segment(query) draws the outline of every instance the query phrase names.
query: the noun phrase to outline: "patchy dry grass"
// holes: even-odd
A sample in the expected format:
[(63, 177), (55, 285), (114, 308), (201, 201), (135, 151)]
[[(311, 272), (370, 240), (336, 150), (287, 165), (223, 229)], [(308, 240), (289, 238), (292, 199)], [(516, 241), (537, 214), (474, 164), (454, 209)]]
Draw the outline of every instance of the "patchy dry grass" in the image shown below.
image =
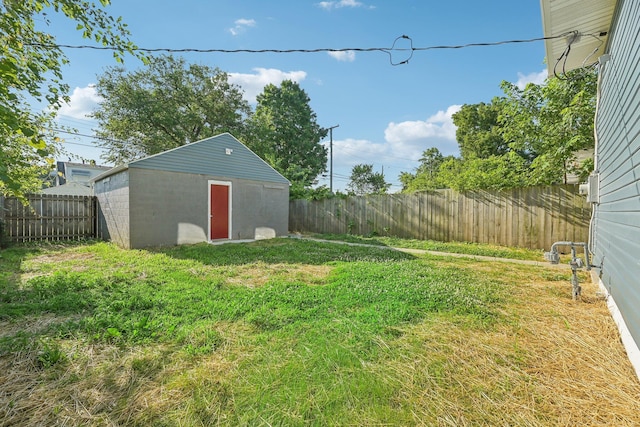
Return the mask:
[[(583, 301), (572, 301), (569, 272), (527, 265), (391, 253), (385, 249), (354, 248), (314, 242), (277, 241), (223, 248), (200, 246), (157, 251), (123, 251), (105, 244), (9, 253), (0, 261), (7, 270), (0, 291), (0, 425), (401, 425), (458, 426), (494, 425), (563, 426), (590, 425), (632, 426), (640, 424), (640, 385), (626, 357), (605, 301), (596, 296), (596, 288), (583, 277)], [(146, 314), (130, 327), (112, 312), (130, 305), (137, 309), (122, 316)], [(96, 330), (102, 316), (109, 316), (117, 331)], [(74, 289), (66, 296), (64, 286)], [(73, 294), (82, 304), (74, 305)]]
[[(509, 304), (505, 306), (505, 322), (490, 330), (472, 332), (448, 321), (439, 321), (414, 326), (399, 342), (412, 356), (411, 362), (395, 360), (399, 370), (408, 370), (411, 379), (404, 389), (405, 393), (419, 395), (417, 408), (421, 408), (420, 418), (428, 425), (560, 425), (564, 426), (591, 425), (630, 426), (640, 423), (640, 386), (619, 339), (618, 331), (609, 315), (605, 300), (596, 295), (597, 287), (591, 283), (583, 283), (583, 299), (577, 302), (572, 300), (568, 272), (562, 279), (536, 267), (501, 264), (487, 265), (468, 262), (465, 268), (477, 268), (516, 284)], [(447, 355), (434, 365), (432, 355), (435, 347), (438, 354)], [(451, 262), (440, 260), (439, 264), (446, 265)], [(417, 351), (421, 346), (425, 352)]]
[(247, 286), (251, 288), (260, 287), (271, 281), (283, 279), (287, 279), (305, 283), (309, 285), (322, 285), (326, 283), (326, 279), (332, 270), (332, 266), (322, 265), (302, 265), (274, 264), (268, 264), (264, 262), (259, 262), (248, 265), (240, 266), (232, 270), (227, 279), (227, 283), (237, 285)]

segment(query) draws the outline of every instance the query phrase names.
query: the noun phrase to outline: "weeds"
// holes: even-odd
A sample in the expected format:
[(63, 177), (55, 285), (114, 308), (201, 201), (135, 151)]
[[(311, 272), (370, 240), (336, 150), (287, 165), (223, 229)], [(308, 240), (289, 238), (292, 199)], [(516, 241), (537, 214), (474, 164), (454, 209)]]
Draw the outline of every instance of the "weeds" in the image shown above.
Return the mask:
[(43, 339), (40, 343), (40, 350), (38, 351), (37, 360), (38, 364), (43, 368), (47, 369), (64, 363), (67, 359), (67, 356), (58, 343)]

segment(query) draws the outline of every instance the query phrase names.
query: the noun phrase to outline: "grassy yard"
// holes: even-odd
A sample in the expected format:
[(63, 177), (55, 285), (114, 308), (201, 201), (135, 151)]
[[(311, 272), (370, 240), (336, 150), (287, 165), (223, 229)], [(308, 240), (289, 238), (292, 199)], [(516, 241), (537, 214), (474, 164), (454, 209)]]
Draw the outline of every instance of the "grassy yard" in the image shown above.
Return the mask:
[(106, 243), (18, 246), (0, 252), (0, 425), (188, 425), (287, 425), (430, 425), (453, 426), (476, 425), (640, 425), (640, 386), (625, 355), (604, 301), (596, 297), (594, 285), (583, 283), (583, 302), (572, 301), (568, 272), (542, 267), (403, 253), (384, 248), (341, 245), (294, 239), (276, 239), (254, 243), (186, 246), (140, 251), (123, 250)]

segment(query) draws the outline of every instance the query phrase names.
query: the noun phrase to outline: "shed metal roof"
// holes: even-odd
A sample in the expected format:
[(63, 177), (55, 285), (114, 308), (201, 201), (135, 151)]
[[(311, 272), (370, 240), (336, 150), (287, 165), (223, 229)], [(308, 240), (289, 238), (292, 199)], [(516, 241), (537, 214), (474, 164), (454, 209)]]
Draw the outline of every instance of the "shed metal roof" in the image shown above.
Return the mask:
[(598, 57), (604, 53), (617, 0), (541, 0), (543, 31), (545, 37), (553, 37), (573, 31), (577, 31), (580, 35), (577, 39), (572, 40), (573, 36), (569, 36), (545, 41), (549, 76), (554, 74), (554, 67), (571, 41), (571, 49), (565, 64), (564, 59), (559, 62), (555, 72), (561, 73), (563, 69), (569, 71), (597, 61)]

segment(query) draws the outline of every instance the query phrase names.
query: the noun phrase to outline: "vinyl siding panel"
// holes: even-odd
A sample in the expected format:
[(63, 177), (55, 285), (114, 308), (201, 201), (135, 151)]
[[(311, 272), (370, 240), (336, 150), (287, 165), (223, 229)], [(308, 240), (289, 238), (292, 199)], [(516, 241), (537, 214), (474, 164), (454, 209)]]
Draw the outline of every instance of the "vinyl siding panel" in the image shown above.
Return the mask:
[(230, 134), (227, 133), (189, 144), (129, 163), (129, 168), (154, 169), (158, 170), (196, 174), (221, 176), (248, 180), (289, 184), (289, 181), (239, 141)]
[(600, 175), (600, 198), (595, 210), (592, 249), (594, 253), (594, 264), (601, 265), (601, 279), (616, 302), (631, 334), (636, 342), (640, 344), (640, 264), (639, 260), (640, 248), (640, 2), (633, 0), (621, 0), (618, 4), (609, 40), (608, 53), (612, 56), (601, 71), (601, 95), (597, 119), (598, 145), (596, 154), (598, 171)]

